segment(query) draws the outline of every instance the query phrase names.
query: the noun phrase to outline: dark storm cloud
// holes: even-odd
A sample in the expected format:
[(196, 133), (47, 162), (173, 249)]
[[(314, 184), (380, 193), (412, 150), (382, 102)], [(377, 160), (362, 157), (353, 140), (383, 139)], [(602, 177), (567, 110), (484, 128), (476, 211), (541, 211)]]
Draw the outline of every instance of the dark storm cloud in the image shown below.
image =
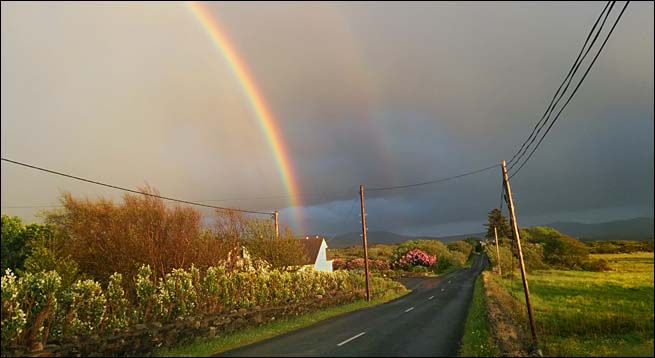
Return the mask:
[[(279, 124), (302, 192), (315, 195), (301, 197), (308, 232), (331, 234), (358, 229), (357, 206), (353, 209), (359, 184), (369, 187), (405, 184), (451, 176), (508, 160), (528, 135), (574, 59), (604, 3), (442, 3), (220, 3), (208, 5), (246, 63)], [(113, 6), (22, 4), (2, 4), (2, 155), (132, 187), (147, 181), (169, 195), (197, 200), (282, 195), (285, 190), (270, 149), (233, 74), (183, 4)], [(604, 220), (623, 215), (653, 215), (653, 3), (632, 2), (581, 89), (535, 155), (511, 184), (524, 222), (555, 219)], [(370, 228), (422, 234), (450, 234), (475, 229), (499, 201), (500, 171), (495, 170), (433, 186), (375, 194), (368, 198)], [(118, 194), (2, 164), (2, 206), (54, 202), (60, 188), (85, 196)], [(287, 199), (215, 202), (248, 208), (270, 210), (287, 206)], [(292, 218), (289, 209), (281, 210), (283, 221)]]

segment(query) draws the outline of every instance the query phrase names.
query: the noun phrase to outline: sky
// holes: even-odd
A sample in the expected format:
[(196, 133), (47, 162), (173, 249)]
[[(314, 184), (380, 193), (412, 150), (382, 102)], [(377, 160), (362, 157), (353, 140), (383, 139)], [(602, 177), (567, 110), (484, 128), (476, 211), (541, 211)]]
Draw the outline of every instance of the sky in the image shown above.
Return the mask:
[[(359, 230), (359, 184), (369, 188), (417, 183), (456, 175), (509, 160), (532, 131), (576, 57), (605, 2), (412, 2), (212, 3), (203, 5), (225, 34), (270, 111), (298, 187), (298, 206), (292, 206), (276, 157), (239, 78), (188, 4), (171, 2), (157, 3), (23, 3), (1, 2), (1, 157), (133, 189), (149, 184), (168, 197), (251, 210), (280, 211), (280, 220), (298, 233), (330, 235)], [(558, 221), (598, 222), (635, 217), (653, 217), (653, 129), (654, 3), (632, 1), (580, 89), (530, 161), (511, 182), (519, 225), (535, 225)], [(497, 168), (444, 183), (406, 189), (365, 193), (368, 229), (415, 235), (455, 235), (482, 231), (488, 212), (500, 204), (501, 170)], [(37, 222), (42, 206), (57, 205), (60, 194), (67, 191), (78, 197), (121, 199), (122, 192), (1, 162), (1, 212)], [(608, 21), (608, 29), (624, 4), (619, 1)]]

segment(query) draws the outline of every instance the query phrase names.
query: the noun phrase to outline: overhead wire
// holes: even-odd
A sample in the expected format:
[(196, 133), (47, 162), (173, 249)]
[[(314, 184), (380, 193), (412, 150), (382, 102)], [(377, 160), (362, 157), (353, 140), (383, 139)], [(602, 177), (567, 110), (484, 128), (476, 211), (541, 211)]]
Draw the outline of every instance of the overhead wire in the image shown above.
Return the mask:
[(517, 175), (520, 171), (530, 159), (539, 147), (548, 133), (559, 118), (562, 112), (570, 102), (585, 79), (598, 58), (625, 11), (630, 1), (627, 1), (615, 21), (612, 27), (606, 36), (602, 44), (573, 91), (546, 130), (528, 156), (514, 173), (509, 176), (510, 179)]
[(274, 215), (274, 212), (268, 212), (222, 207), (184, 200), (144, 192), (109, 184), (64, 173), (13, 160), (5, 158), (1, 158), (2, 161), (49, 173), (66, 177), (93, 184), (107, 187), (133, 193), (181, 203), (198, 206), (222, 210), (227, 210), (247, 213), (269, 215)]
[[(533, 128), (529, 136), (522, 144), (520, 148), (506, 164), (509, 165), (516, 160), (518, 161), (533, 142), (533, 136), (536, 137), (543, 126), (541, 122), (546, 123), (556, 105), (558, 104), (561, 98), (560, 91), (563, 95), (569, 87), (570, 83), (581, 63), (595, 43), (597, 36), (594, 39), (586, 53), (582, 56), (589, 41), (604, 14), (607, 12), (607, 16), (611, 11), (610, 4), (614, 5), (612, 1), (608, 1), (603, 10), (596, 20), (576, 58), (569, 71), (553, 96), (546, 110), (540, 119)], [(561, 91), (566, 82), (567, 84), (563, 91)], [(610, 11), (606, 11), (609, 7), (610, 7)], [(560, 96), (556, 101), (559, 94)]]
[(459, 178), (470, 175), (475, 174), (489, 170), (495, 168), (499, 166), (499, 164), (495, 164), (490, 166), (480, 169), (468, 172), (454, 176), (450, 177), (442, 178), (424, 182), (402, 185), (382, 187), (367, 188), (363, 191), (367, 192), (384, 191), (402, 189), (427, 185), (439, 183)]

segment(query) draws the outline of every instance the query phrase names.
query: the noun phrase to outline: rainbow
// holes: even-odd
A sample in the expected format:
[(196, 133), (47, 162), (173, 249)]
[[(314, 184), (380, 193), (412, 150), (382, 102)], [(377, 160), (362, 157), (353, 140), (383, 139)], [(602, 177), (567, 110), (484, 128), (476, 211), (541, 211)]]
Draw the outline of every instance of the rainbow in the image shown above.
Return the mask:
[(296, 181), (289, 154), (273, 115), (266, 104), (260, 91), (257, 87), (244, 62), (238, 55), (235, 48), (217, 22), (203, 4), (191, 1), (186, 3), (188, 8), (197, 19), (223, 57), (227, 62), (239, 83), (253, 110), (261, 129), (265, 136), (273, 152), (277, 167), (286, 190), (289, 195), (289, 204), (293, 213), (294, 220), (299, 234), (305, 234), (302, 224), (302, 218), (300, 214), (300, 203), (299, 198), (300, 188)]

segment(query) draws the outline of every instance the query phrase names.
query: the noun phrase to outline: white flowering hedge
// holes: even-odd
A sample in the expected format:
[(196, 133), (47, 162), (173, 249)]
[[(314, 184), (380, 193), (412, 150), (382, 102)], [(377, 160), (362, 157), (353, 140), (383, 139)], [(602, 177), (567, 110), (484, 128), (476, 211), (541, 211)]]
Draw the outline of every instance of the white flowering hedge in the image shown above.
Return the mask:
[[(180, 317), (228, 312), (242, 308), (277, 306), (314, 300), (319, 296), (330, 295), (337, 296), (353, 294), (357, 297), (363, 297), (365, 284), (363, 274), (343, 270), (330, 273), (308, 270), (291, 272), (251, 266), (230, 272), (223, 267), (210, 267), (203, 273), (193, 266), (188, 270), (176, 269), (161, 279), (155, 279), (150, 266), (142, 266), (134, 278), (136, 302), (129, 302), (122, 286), (122, 277), (119, 273), (113, 274), (104, 290), (99, 283), (92, 280), (81, 280), (62, 290), (60, 276), (54, 271), (31, 274), (27, 273), (18, 278), (8, 269), (2, 277), (2, 347), (8, 347), (15, 344), (28, 345), (35, 342), (45, 343), (48, 336), (85, 335), (106, 332), (149, 321), (167, 322)], [(379, 295), (388, 290), (402, 290), (402, 286), (396, 282), (379, 278), (372, 278), (373, 295)]]

